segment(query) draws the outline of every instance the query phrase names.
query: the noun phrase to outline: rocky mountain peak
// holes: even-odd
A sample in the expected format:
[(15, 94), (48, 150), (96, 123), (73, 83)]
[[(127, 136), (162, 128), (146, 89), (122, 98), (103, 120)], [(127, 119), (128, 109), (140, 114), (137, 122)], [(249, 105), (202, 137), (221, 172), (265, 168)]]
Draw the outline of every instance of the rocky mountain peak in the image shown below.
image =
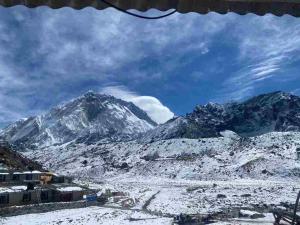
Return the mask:
[(46, 146), (56, 144), (60, 144), (72, 141), (81, 142), (90, 142), (102, 140), (112, 140), (116, 141), (125, 140), (129, 140), (137, 137), (142, 133), (154, 128), (156, 124), (145, 112), (133, 104), (114, 97), (89, 91), (81, 96), (51, 110), (43, 115), (29, 118), (25, 120), (21, 120), (9, 126), (1, 132), (1, 136), (10, 142), (20, 145), (29, 146)]
[(193, 112), (162, 125), (148, 132), (145, 136), (144, 140), (156, 140), (174, 138), (179, 138), (183, 137), (188, 138), (195, 138), (216, 137), (220, 136), (220, 132), (226, 130), (230, 130), (242, 136), (255, 136), (274, 131), (300, 131), (300, 97), (287, 93), (279, 91), (260, 95), (240, 103), (236, 102), (222, 105), (222, 104), (211, 103), (196, 106)]

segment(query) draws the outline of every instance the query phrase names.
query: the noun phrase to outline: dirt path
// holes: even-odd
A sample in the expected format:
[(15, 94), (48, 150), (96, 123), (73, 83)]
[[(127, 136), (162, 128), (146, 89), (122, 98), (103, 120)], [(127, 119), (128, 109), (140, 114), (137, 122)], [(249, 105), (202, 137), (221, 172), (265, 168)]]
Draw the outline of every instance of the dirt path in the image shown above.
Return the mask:
[(149, 211), (147, 208), (150, 204), (153, 199), (155, 199), (156, 195), (160, 193), (160, 190), (158, 191), (149, 198), (142, 207), (142, 211), (143, 209), (145, 212)]

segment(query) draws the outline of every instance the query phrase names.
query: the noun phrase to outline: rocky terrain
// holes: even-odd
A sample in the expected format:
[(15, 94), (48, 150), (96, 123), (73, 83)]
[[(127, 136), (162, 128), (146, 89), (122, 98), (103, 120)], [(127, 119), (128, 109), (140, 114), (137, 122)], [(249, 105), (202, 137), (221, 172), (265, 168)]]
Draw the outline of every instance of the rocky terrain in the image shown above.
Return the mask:
[(23, 119), (14, 123), (2, 130), (0, 134), (2, 138), (15, 145), (19, 148), (30, 149), (60, 144), (76, 140), (76, 142), (87, 143), (101, 140), (110, 142), (122, 140), (131, 140), (138, 137), (141, 134), (153, 128), (156, 124), (146, 113), (132, 103), (123, 101), (107, 95), (98, 94), (93, 92), (89, 92), (84, 95), (65, 104), (52, 109), (43, 115)]
[(300, 97), (282, 92), (276, 92), (272, 93), (260, 95), (241, 103), (230, 103), (222, 105), (221, 104), (209, 103), (205, 105), (196, 107), (192, 113), (171, 120), (164, 124), (159, 126), (155, 129), (149, 131), (143, 138), (144, 141), (151, 141), (178, 138), (195, 138), (218, 137), (220, 136), (220, 132), (224, 130), (230, 130), (235, 132), (242, 136), (255, 136), (275, 131), (283, 132), (288, 131), (300, 131)]
[(157, 125), (141, 110), (132, 104), (112, 97), (88, 92), (82, 96), (54, 109), (43, 115), (19, 121), (1, 131), (1, 135), (25, 156), (40, 163), (46, 168), (72, 177), (79, 183), (101, 192), (107, 190), (115, 192), (118, 196), (110, 198), (104, 207), (89, 207), (78, 210), (65, 210), (5, 218), (1, 222), (8, 224), (15, 223), (24, 217), (28, 218), (28, 224), (92, 224), (96, 223), (109, 224), (129, 224), (133, 221), (139, 224), (155, 223), (160, 224), (171, 223), (172, 217), (180, 213), (224, 216), (215, 224), (273, 224), (273, 219), (269, 211), (275, 208), (289, 209), (295, 201), (299, 187), (300, 161), (297, 152), (300, 148), (300, 98), (286, 93), (278, 92), (258, 96), (242, 103), (233, 103), (221, 105), (212, 103), (202, 106), (197, 106), (191, 114), (174, 118), (162, 125)]
[(25, 157), (25, 156), (15, 151), (8, 145), (6, 143), (0, 142), (0, 170), (29, 170), (27, 169), (36, 170), (43, 170), (43, 167), (38, 163)]
[(175, 118), (162, 125), (156, 125), (147, 114), (133, 104), (105, 95), (89, 92), (84, 95), (52, 110), (43, 115), (16, 122), (1, 131), (3, 137), (18, 149), (22, 147), (26, 156), (41, 163), (50, 169), (73, 176), (95, 180), (122, 174), (126, 176), (153, 176), (169, 178), (205, 180), (210, 179), (225, 180), (242, 178), (267, 179), (300, 178), (300, 169), (295, 150), (300, 147), (300, 116), (300, 97), (281, 92), (277, 92), (258, 96), (242, 103), (233, 103), (221, 105), (210, 103), (204, 106), (197, 106), (193, 112), (182, 117)]
[(300, 145), (300, 132), (275, 132), (255, 137), (245, 138), (239, 137), (228, 131), (222, 133), (224, 137), (195, 139), (175, 139), (158, 141), (150, 143), (141, 143), (136, 141), (113, 143), (97, 143), (89, 145), (72, 143), (44, 148), (37, 150), (25, 152), (26, 156), (36, 160), (46, 166), (62, 173), (74, 176), (83, 179), (90, 179), (94, 181), (101, 180), (113, 176), (118, 176), (135, 177), (139, 176), (199, 180), (212, 180), (251, 179), (298, 179), (300, 176), (300, 161), (297, 160), (296, 150)]
[(111, 142), (137, 140), (144, 142), (150, 142), (175, 138), (187, 138), (191, 139), (215, 137), (221, 137), (220, 131), (230, 130), (236, 133), (240, 136), (247, 137), (256, 136), (271, 132), (300, 131), (300, 97), (282, 92), (277, 92), (261, 95), (240, 103), (217, 104), (213, 103), (209, 103), (205, 105), (196, 107), (193, 112), (186, 115), (173, 118), (164, 124), (158, 125), (142, 110), (132, 103), (117, 99), (111, 96), (89, 92), (84, 95), (77, 98), (63, 105), (57, 107), (42, 115), (20, 120), (8, 126), (0, 132), (0, 136), (9, 142), (23, 148), (30, 149), (66, 143), (72, 141), (79, 143)]

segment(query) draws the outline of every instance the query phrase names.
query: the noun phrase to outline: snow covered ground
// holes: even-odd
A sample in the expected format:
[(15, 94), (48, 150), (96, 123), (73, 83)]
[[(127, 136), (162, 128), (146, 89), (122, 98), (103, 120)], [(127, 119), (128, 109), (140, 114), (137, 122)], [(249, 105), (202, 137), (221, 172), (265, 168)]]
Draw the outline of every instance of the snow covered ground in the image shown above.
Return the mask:
[(70, 209), (50, 212), (38, 214), (30, 214), (12, 217), (8, 217), (3, 219), (0, 218), (0, 224), (5, 225), (70, 225), (96, 225), (98, 224), (109, 225), (164, 225), (171, 224), (171, 218), (165, 218), (148, 215), (144, 213), (127, 210), (113, 209), (97, 207), (88, 207), (86, 208), (74, 209)]
[[(127, 210), (113, 209), (98, 207), (88, 207), (86, 208), (76, 209), (72, 209), (56, 211), (46, 213), (36, 214), (30, 214), (18, 216), (4, 218), (0, 219), (0, 224), (3, 225), (172, 225), (172, 218), (152, 216), (144, 213)], [(213, 225), (251, 225), (255, 224), (266, 225), (272, 225), (273, 219), (272, 214), (265, 214), (264, 218), (255, 219), (235, 218), (225, 221), (221, 221), (213, 223)]]
[[(300, 186), (299, 182), (291, 182), (287, 183), (283, 181), (245, 180), (219, 181), (196, 181), (176, 180), (157, 178), (123, 178), (119, 177), (110, 180), (103, 184), (90, 184), (90, 188), (105, 190), (109, 189), (113, 191), (124, 192), (126, 196), (122, 200), (130, 198), (136, 200), (132, 208), (141, 209), (146, 204), (147, 200), (153, 196), (152, 200), (147, 203), (146, 211), (158, 215), (174, 215), (182, 213), (191, 214), (202, 214), (224, 212), (241, 208), (247, 208), (253, 210), (258, 209), (262, 212), (267, 212), (276, 207), (280, 207), (294, 203)], [(110, 204), (113, 206), (122, 206), (120, 202), (114, 201)], [(233, 211), (232, 216), (235, 216)]]
[[(172, 225), (172, 218), (161, 217), (151, 216), (150, 215), (138, 212), (133, 212), (129, 210), (110, 209), (106, 208), (94, 207), (88, 207), (88, 208), (65, 210), (55, 211), (46, 213), (38, 214), (30, 214), (0, 219), (0, 223), (3, 225), (12, 225), (10, 224), (19, 225), (77, 225)], [(273, 224), (273, 219), (271, 214), (266, 214), (266, 218), (254, 219), (233, 219), (226, 221), (220, 221), (212, 224), (215, 225), (239, 225), (250, 225), (254, 224), (269, 225)]]
[[(108, 190), (113, 193), (118, 193), (117, 195), (110, 197), (108, 202), (102, 207), (95, 206), (77, 209), (69, 209), (37, 214), (30, 214), (10, 217), (0, 218), (0, 225), (63, 225), (69, 224), (74, 225), (94, 225), (98, 224), (109, 225), (113, 224), (124, 225), (153, 225), (172, 224), (172, 217), (180, 213), (189, 214), (199, 214), (203, 215), (208, 214), (216, 215), (219, 213), (226, 213), (228, 218), (224, 218), (220, 221), (215, 223), (215, 225), (228, 225), (237, 224), (246, 225), (255, 224), (270, 225), (275, 221), (269, 211), (274, 208), (284, 208), (284, 206), (294, 203), (300, 183), (296, 182), (291, 182), (287, 183), (283, 181), (245, 180), (219, 181), (198, 181), (174, 179), (137, 177), (133, 178), (121, 176), (105, 180), (103, 183), (88, 183), (90, 189), (98, 190), (99, 194)], [(240, 217), (240, 211), (250, 216), (254, 213), (264, 214), (265, 218), (251, 219), (246, 216)], [(124, 205), (128, 200), (132, 200), (130, 204)]]
[(141, 143), (136, 141), (112, 143), (107, 144), (99, 143), (89, 145), (72, 143), (33, 150), (25, 152), (25, 155), (40, 162), (51, 170), (64, 174), (87, 180), (100, 181), (106, 178), (122, 174), (127, 177), (143, 176), (148, 177), (157, 177), (177, 179), (198, 180), (221, 180), (244, 179), (279, 180), (292, 180), (299, 179), (300, 175), (300, 161), (297, 160), (296, 149), (300, 147), (300, 132), (277, 132), (265, 134), (261, 136), (249, 138), (236, 138), (231, 135), (217, 138), (187, 139), (174, 139), (154, 142), (152, 143)]
[[(79, 210), (70, 210), (45, 213), (38, 220), (39, 214), (26, 215), (8, 218), (2, 223), (7, 224), (15, 224), (19, 221), (32, 221), (28, 224), (150, 224), (170, 224), (173, 216), (180, 213), (191, 214), (209, 214), (223, 213), (232, 218), (238, 217), (239, 210), (254, 210), (260, 213), (266, 213), (275, 208), (288, 206), (294, 203), (300, 186), (300, 164), (297, 158), (296, 149), (300, 147), (300, 132), (271, 133), (256, 137), (248, 138), (243, 138), (224, 132), (224, 137), (196, 139), (176, 139), (145, 143), (134, 141), (104, 144), (98, 143), (89, 145), (70, 143), (24, 152), (28, 157), (38, 160), (49, 168), (59, 173), (74, 176), (77, 182), (98, 190), (102, 192), (109, 191), (119, 193), (111, 197), (105, 207), (113, 207), (109, 209), (107, 208), (92, 207)], [(255, 220), (244, 218), (218, 222), (217, 225), (234, 224), (272, 224), (273, 219), (269, 213), (263, 218)], [(131, 216), (152, 217), (148, 220), (128, 220)]]

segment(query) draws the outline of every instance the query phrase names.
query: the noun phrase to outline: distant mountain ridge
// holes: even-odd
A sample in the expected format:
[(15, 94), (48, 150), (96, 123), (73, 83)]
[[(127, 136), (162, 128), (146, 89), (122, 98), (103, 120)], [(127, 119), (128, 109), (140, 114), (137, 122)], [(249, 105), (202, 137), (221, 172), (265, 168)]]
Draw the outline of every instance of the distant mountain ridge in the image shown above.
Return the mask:
[(241, 136), (256, 136), (271, 132), (300, 131), (300, 97), (290, 94), (282, 92), (276, 92), (260, 95), (240, 103), (233, 103), (223, 104), (209, 103), (205, 105), (199, 105), (190, 113), (184, 116), (174, 118), (163, 124), (158, 125), (142, 110), (130, 102), (123, 101), (112, 96), (89, 92), (61, 106), (54, 108), (44, 115), (23, 119), (12, 124), (1, 131), (0, 136), (4, 139), (13, 144), (26, 149), (31, 149), (48, 146), (59, 145), (70, 142), (91, 144), (101, 141), (104, 143), (137, 140), (144, 142), (152, 142), (160, 140), (178, 138), (188, 138), (192, 139), (214, 137), (221, 137), (220, 131), (230, 130)]
[[(257, 96), (240, 103), (219, 104), (211, 103), (196, 107), (194, 111), (184, 116), (174, 118), (161, 125), (156, 125), (146, 113), (133, 104), (115, 98), (111, 96), (89, 92), (84, 95), (54, 109), (43, 115), (20, 120), (1, 131), (1, 136), (14, 145), (14, 149), (19, 151), (24, 149), (22, 155), (38, 162), (46, 168), (63, 174), (75, 176), (77, 178), (101, 180), (105, 178), (128, 176), (130, 177), (149, 176), (198, 180), (205, 180), (210, 179), (221, 180), (245, 178), (265, 179), (300, 178), (300, 164), (296, 154), (300, 146), (299, 142), (300, 132), (284, 132), (288, 131), (300, 131), (300, 97), (282, 92), (275, 92)], [(10, 154), (2, 165), (14, 164), (10, 152), (3, 150), (3, 155)]]
[(195, 108), (193, 112), (183, 116), (175, 118), (149, 131), (143, 136), (142, 140), (147, 141), (153, 141), (176, 138), (196, 138), (217, 137), (221, 136), (219, 132), (226, 130), (230, 130), (235, 132), (242, 136), (255, 136), (275, 131), (300, 131), (300, 97), (290, 94), (278, 91), (276, 92), (260, 95), (241, 103), (235, 103), (221, 104), (209, 103), (205, 105), (200, 105)]
[(112, 96), (89, 92), (61, 106), (52, 109), (46, 114), (21, 120), (14, 123), (2, 130), (0, 134), (4, 139), (13, 144), (27, 148), (31, 148), (61, 144), (73, 141), (84, 143), (92, 142), (101, 140), (116, 141), (131, 140), (137, 138), (142, 133), (154, 128), (156, 124), (146, 113), (132, 103), (121, 100)]

